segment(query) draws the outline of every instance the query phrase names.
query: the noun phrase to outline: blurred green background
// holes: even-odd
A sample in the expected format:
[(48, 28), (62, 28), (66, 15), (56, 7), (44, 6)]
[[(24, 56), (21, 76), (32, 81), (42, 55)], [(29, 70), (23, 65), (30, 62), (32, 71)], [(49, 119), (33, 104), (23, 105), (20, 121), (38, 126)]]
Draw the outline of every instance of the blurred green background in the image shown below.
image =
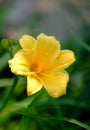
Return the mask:
[(13, 75), (10, 71), (8, 64), (8, 60), (10, 56), (7, 51), (7, 41), (0, 42), (0, 130), (56, 130), (54, 129), (61, 130), (86, 130), (86, 129), (90, 130), (90, 82), (90, 0), (14, 0), (0, 0), (0, 41), (4, 38), (9, 39), (9, 43), (14, 41), (9, 38), (12, 37), (15, 39), (15, 44), (13, 47), (14, 52), (17, 50), (18, 40), (23, 34), (27, 34), (32, 35), (36, 37), (38, 35), (42, 32), (48, 35), (54, 35), (61, 43), (62, 49), (70, 49), (74, 51), (76, 58), (76, 62), (71, 66), (67, 70), (70, 76), (70, 80), (67, 87), (67, 94), (57, 99), (54, 99), (48, 95), (44, 88), (39, 92), (32, 96), (28, 97), (26, 93), (26, 77), (22, 77)]

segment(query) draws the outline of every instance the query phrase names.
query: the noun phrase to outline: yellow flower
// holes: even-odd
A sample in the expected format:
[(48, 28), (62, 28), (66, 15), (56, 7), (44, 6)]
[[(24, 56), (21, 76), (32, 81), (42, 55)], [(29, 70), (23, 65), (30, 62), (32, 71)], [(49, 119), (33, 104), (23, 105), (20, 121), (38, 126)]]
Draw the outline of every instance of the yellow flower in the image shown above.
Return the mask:
[(75, 57), (73, 51), (67, 50), (60, 50), (60, 45), (59, 41), (56, 40), (55, 37), (51, 36), (48, 36), (42, 33), (36, 39), (31, 36), (27, 35), (21, 36), (23, 37), (19, 40), (22, 49), (19, 50), (9, 62), (9, 66), (10, 66), (12, 72), (16, 74), (21, 75), (27, 76), (27, 94), (30, 95), (31, 95), (37, 92), (44, 86), (48, 93), (53, 97), (57, 98), (65, 94), (68, 81), (69, 81), (69, 77), (68, 73), (64, 70), (66, 68), (75, 61)]

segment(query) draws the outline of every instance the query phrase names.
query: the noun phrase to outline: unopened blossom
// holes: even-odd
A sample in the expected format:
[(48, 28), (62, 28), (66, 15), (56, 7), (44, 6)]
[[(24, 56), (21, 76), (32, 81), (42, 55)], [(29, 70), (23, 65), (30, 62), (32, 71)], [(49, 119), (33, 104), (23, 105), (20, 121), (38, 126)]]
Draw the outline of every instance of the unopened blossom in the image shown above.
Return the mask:
[(22, 36), (20, 40), (19, 40), (21, 48), (14, 56), (13, 58), (9, 60), (9, 66), (14, 74), (25, 76), (27, 77), (27, 94), (30, 95), (31, 95), (39, 91), (43, 86), (51, 96), (57, 98), (65, 94), (66, 94), (66, 90), (67, 84), (69, 80), (69, 76), (65, 69), (66, 68), (74, 62), (75, 60), (74, 52), (70, 50), (61, 50), (60, 44), (59, 41), (56, 40), (54, 36), (48, 36), (42, 33), (36, 39), (31, 36), (27, 35)]

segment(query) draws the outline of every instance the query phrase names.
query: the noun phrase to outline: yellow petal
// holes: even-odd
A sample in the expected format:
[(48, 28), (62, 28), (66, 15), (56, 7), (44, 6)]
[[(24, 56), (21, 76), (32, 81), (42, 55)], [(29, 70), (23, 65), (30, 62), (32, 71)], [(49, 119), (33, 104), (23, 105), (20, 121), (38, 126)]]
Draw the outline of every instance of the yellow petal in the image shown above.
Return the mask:
[(21, 61), (22, 63), (23, 64), (27, 65), (32, 63), (35, 57), (34, 52), (31, 50), (32, 51), (24, 49), (20, 49), (16, 54), (15, 52), (14, 59), (19, 61), (18, 62), (18, 63), (16, 61), (16, 64), (19, 64)]
[(57, 60), (57, 64), (59, 68), (66, 68), (67, 67), (75, 61), (75, 59), (74, 52), (69, 50), (61, 50), (60, 53), (60, 55)]
[(60, 51), (60, 46), (59, 42), (55, 39), (56, 38), (52, 36), (48, 36), (42, 33), (37, 37), (36, 48), (38, 57), (39, 56), (43, 56), (44, 60), (46, 58), (48, 58), (48, 62), (51, 60), (55, 58), (59, 55)]
[(23, 49), (27, 49), (31, 50), (34, 46), (36, 40), (31, 36), (27, 35), (26, 35), (22, 36), (22, 37), (19, 41), (21, 46)]
[(30, 64), (31, 64), (33, 60), (33, 56), (31, 52), (29, 51), (27, 51), (22, 49), (18, 51), (11, 60), (8, 61), (9, 65), (9, 67), (10, 67), (12, 72), (16, 74), (23, 75), (28, 75), (30, 72)]
[(11, 63), (15, 64), (19, 64), (28, 65), (29, 63), (28, 58), (29, 60), (30, 53), (27, 51), (25, 51), (22, 49), (20, 50), (16, 53), (12, 59), (13, 62)]
[(54, 72), (50, 75), (46, 76), (40, 76), (40, 77), (45, 88), (51, 96), (57, 98), (65, 94), (66, 94), (66, 90), (67, 84), (69, 80), (69, 76), (67, 72), (64, 70), (60, 70), (62, 71)]
[(28, 77), (27, 78), (27, 92), (28, 96), (33, 94), (39, 91), (42, 87), (42, 85), (40, 81), (32, 76)]
[(11, 68), (11, 72), (16, 74), (19, 75), (24, 75), (25, 76), (30, 75), (30, 72), (28, 67), (27, 66), (19, 65), (13, 65)]

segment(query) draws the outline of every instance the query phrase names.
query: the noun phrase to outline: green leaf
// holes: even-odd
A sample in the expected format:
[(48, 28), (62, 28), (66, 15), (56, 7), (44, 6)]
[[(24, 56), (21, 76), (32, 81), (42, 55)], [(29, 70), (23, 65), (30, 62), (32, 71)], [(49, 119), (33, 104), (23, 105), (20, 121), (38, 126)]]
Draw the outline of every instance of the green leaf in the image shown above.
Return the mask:
[(75, 124), (79, 126), (88, 130), (90, 130), (90, 126), (88, 126), (88, 125), (77, 120), (68, 118), (64, 118), (63, 120), (68, 122), (71, 123)]
[(0, 79), (0, 87), (2, 87), (11, 86), (13, 82), (13, 78), (2, 78), (4, 79)]
[(11, 102), (10, 100), (7, 105), (5, 107), (1, 113), (0, 111), (0, 123), (2, 123), (6, 121), (7, 121), (7, 118), (8, 120), (11, 116), (12, 115), (22, 115), (21, 110), (22, 109), (26, 109), (29, 104), (33, 101), (33, 97), (27, 97), (29, 98), (25, 98), (24, 100), (16, 102), (16, 101)]
[[(25, 115), (22, 117), (18, 130), (28, 130), (30, 123), (31, 119), (29, 115), (35, 112), (35, 108), (38, 102), (41, 98), (41, 96), (42, 92), (40, 92), (32, 96), (35, 96), (33, 100), (29, 105), (26, 110)], [(26, 116), (27, 115), (29, 116)], [(39, 121), (40, 121), (40, 120), (39, 119)], [(42, 130), (43, 130), (43, 129), (42, 128)]]

